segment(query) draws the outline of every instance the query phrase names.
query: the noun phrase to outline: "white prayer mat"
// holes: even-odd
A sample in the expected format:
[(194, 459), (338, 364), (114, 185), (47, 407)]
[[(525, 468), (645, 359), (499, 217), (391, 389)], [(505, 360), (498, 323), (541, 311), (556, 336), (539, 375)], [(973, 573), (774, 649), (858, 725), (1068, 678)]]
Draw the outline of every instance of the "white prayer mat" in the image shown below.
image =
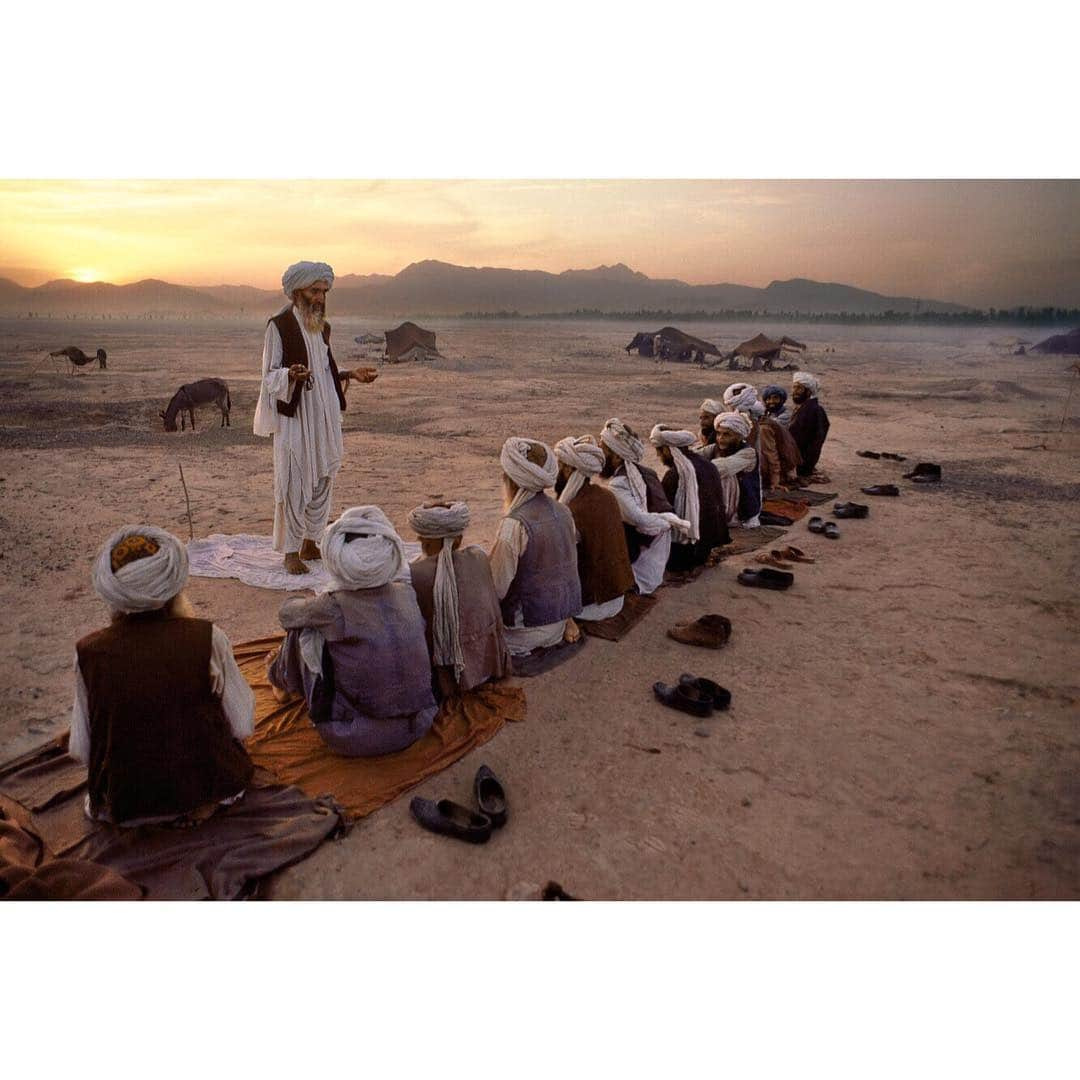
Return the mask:
[[(284, 570), (282, 554), (273, 550), (271, 537), (246, 534), (233, 535), (215, 534), (205, 538), (189, 542), (187, 546), (190, 575), (195, 577), (236, 578), (246, 584), (261, 588), (289, 591), (312, 590), (319, 592), (328, 590), (331, 585), (330, 577), (321, 560), (307, 562), (309, 573), (305, 575), (291, 575)], [(406, 556), (409, 562), (421, 553), (420, 543), (416, 542), (405, 542)]]

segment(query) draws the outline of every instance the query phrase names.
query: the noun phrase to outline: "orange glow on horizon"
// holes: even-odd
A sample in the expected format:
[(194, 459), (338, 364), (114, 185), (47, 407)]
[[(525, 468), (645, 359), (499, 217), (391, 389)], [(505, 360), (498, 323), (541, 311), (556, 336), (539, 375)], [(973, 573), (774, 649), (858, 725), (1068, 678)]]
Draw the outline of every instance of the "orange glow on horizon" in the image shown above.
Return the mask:
[(283, 268), (297, 259), (327, 260), (338, 274), (395, 274), (411, 263), (430, 258), (460, 265), (558, 271), (622, 263), (653, 278), (676, 278), (694, 284), (734, 283), (756, 286), (794, 277), (840, 282), (885, 293), (989, 306), (1022, 303), (1080, 304), (1080, 183), (1073, 181), (692, 181), (654, 180), (280, 181), (264, 180), (154, 181), (0, 180), (0, 275), (31, 286), (56, 278), (124, 284), (151, 277), (188, 285), (242, 284), (277, 290)]

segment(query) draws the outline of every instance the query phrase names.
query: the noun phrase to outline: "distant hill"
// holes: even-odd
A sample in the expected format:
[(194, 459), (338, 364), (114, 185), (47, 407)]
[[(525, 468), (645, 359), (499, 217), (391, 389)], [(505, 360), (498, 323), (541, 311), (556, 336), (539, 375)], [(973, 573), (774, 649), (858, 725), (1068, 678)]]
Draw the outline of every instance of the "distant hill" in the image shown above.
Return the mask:
[[(742, 310), (759, 312), (821, 314), (829, 313), (876, 314), (887, 312), (963, 312), (963, 305), (882, 295), (848, 285), (800, 279), (772, 282), (764, 289), (735, 284), (693, 285), (674, 279), (653, 279), (622, 264), (558, 273), (489, 267), (465, 267), (427, 259), (407, 266), (396, 275), (340, 275), (331, 294), (330, 314), (379, 316), (450, 315), (517, 311), (522, 314), (564, 313), (585, 309), (605, 312), (642, 310), (682, 312)], [(272, 315), (286, 301), (280, 290), (265, 290), (243, 285), (188, 287), (151, 279), (128, 285), (88, 284), (62, 280), (29, 289), (0, 278), (0, 314), (77, 315), (224, 317)]]

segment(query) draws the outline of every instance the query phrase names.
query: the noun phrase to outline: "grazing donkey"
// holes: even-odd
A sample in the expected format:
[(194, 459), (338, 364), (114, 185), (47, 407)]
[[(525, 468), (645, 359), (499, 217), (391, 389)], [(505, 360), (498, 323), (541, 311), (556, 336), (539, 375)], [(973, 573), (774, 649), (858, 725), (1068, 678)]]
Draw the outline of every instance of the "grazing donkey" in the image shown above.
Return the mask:
[(91, 357), (86, 355), (82, 350), (74, 346), (69, 346), (62, 349), (50, 352), (49, 356), (54, 359), (65, 358), (70, 365), (69, 373), (74, 374), (77, 368), (92, 364), (95, 359), (99, 362), (99, 370), (107, 370), (107, 355), (105, 349), (99, 348), (95, 356)]
[(181, 430), (185, 430), (185, 412), (190, 419), (192, 428), (195, 431), (194, 410), (197, 405), (216, 404), (221, 411), (221, 427), (231, 426), (229, 416), (231, 409), (231, 400), (228, 387), (225, 381), (213, 377), (181, 386), (173, 396), (166, 410), (158, 414), (163, 418), (165, 431), (173, 432), (177, 431), (176, 420), (177, 413), (181, 413)]

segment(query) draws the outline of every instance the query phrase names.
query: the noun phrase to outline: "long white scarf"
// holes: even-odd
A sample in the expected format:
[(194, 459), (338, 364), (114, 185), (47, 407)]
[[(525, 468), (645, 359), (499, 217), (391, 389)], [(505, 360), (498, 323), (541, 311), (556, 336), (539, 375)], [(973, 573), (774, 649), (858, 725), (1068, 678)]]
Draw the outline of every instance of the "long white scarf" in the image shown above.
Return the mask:
[(468, 506), (463, 502), (457, 502), (448, 507), (417, 507), (409, 513), (409, 524), (421, 539), (443, 539), (437, 561), (433, 593), (433, 621), (432, 630), (434, 661), (437, 665), (453, 667), (455, 681), (459, 681), (464, 667), (464, 658), (461, 646), (459, 596), (453, 560), (453, 546), (455, 538), (463, 534), (469, 523), (470, 517)]
[(690, 458), (682, 452), (682, 448), (691, 446), (694, 441), (693, 433), (683, 430), (673, 430), (657, 424), (650, 433), (650, 442), (655, 446), (667, 446), (672, 449), (672, 460), (678, 475), (678, 483), (674, 503), (675, 514), (690, 523), (688, 542), (696, 542), (700, 537), (700, 509), (697, 476)]
[(574, 469), (558, 499), (566, 506), (577, 496), (588, 479), (601, 473), (604, 463), (603, 451), (589, 434), (577, 438), (569, 437), (560, 440), (555, 447), (555, 454), (559, 461)]

